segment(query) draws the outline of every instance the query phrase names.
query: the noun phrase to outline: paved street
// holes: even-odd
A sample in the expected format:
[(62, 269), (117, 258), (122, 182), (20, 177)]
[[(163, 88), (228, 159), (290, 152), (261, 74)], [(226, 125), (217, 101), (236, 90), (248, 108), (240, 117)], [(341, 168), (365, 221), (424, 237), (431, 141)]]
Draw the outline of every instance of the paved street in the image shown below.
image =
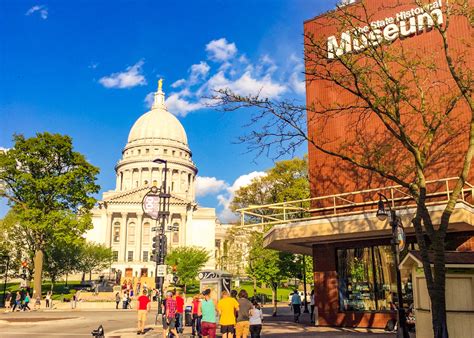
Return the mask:
[[(40, 338), (53, 337), (91, 337), (90, 332), (101, 323), (104, 327), (107, 338), (122, 338), (135, 337), (136, 314), (135, 310), (102, 310), (98, 311), (88, 310), (66, 311), (38, 311), (27, 313), (1, 313), (0, 318), (0, 338), (15, 337), (36, 337)], [(357, 330), (334, 328), (317, 328), (308, 326), (309, 315), (302, 315), (302, 323), (298, 324), (293, 323), (288, 307), (281, 307), (279, 316), (275, 318), (270, 316), (270, 308), (265, 309), (265, 313), (263, 336), (268, 337), (365, 337), (376, 338), (380, 337), (387, 338), (394, 337), (394, 334), (386, 333), (381, 330), (373, 330), (369, 332), (361, 329)], [(161, 327), (154, 327), (154, 315), (149, 315), (147, 323), (148, 332), (145, 337), (161, 337)], [(185, 337), (190, 337), (190, 328), (186, 326)]]

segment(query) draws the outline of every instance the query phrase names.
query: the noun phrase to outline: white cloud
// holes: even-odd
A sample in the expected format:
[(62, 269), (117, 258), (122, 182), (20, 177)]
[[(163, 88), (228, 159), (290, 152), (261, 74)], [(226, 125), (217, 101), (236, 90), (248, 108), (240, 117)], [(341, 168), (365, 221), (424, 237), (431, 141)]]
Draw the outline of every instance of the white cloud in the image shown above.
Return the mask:
[(48, 17), (48, 10), (46, 6), (42, 5), (36, 5), (32, 7), (24, 14), (27, 16), (29, 16), (35, 13), (38, 13), (43, 20), (46, 20)]
[(277, 98), (283, 94), (287, 90), (286, 86), (272, 80), (271, 76), (268, 74), (261, 78), (254, 77), (250, 71), (247, 71), (238, 78), (234, 80), (228, 79), (222, 71), (213, 76), (208, 82), (209, 90), (225, 89), (229, 89), (239, 95), (246, 96), (250, 94), (254, 95), (258, 93), (261, 97), (270, 98)]
[(290, 79), (290, 84), (294, 92), (300, 95), (304, 95), (306, 91), (306, 87), (304, 77), (303, 75), (299, 76), (299, 72), (295, 72), (291, 74)]
[(196, 181), (195, 190), (196, 188), (196, 196), (199, 197), (205, 196), (207, 195), (216, 194), (227, 188), (228, 186), (226, 182), (222, 180), (219, 180), (214, 177), (205, 177), (197, 176)]
[(99, 81), (104, 87), (109, 88), (133, 88), (131, 87), (146, 85), (147, 83), (145, 78), (142, 73), (142, 67), (145, 61), (141, 60), (134, 65), (127, 67), (125, 71), (111, 74), (112, 75), (102, 77)]
[(173, 88), (177, 88), (185, 84), (186, 82), (186, 80), (184, 79), (180, 79), (171, 84), (172, 89)]
[(237, 49), (235, 43), (228, 43), (225, 38), (220, 38), (222, 39), (214, 40), (210, 41), (206, 46), (206, 50), (208, 53), (210, 59), (216, 61), (221, 62), (226, 61), (230, 59), (237, 53)]
[(208, 73), (209, 73), (210, 67), (206, 62), (202, 61), (198, 64), (193, 64), (190, 68), (190, 72), (191, 72), (189, 81), (191, 85), (197, 83), (200, 79), (205, 79)]
[(169, 96), (168, 96), (165, 102), (167, 109), (172, 113), (177, 116), (186, 116), (189, 112), (201, 109), (203, 105), (200, 101), (193, 103), (184, 98), (184, 94), (180, 93), (173, 93)]
[(154, 96), (155, 92), (149, 92), (146, 96), (144, 100), (145, 104), (145, 107), (149, 109), (152, 105), (154, 101)]
[(227, 187), (226, 192), (217, 196), (219, 205), (223, 207), (222, 211), (219, 214), (219, 219), (223, 222), (231, 222), (237, 220), (239, 217), (230, 210), (230, 204), (234, 198), (235, 192), (240, 188), (249, 185), (253, 179), (267, 175), (265, 172), (255, 171), (248, 174), (242, 175), (235, 180), (232, 186)]

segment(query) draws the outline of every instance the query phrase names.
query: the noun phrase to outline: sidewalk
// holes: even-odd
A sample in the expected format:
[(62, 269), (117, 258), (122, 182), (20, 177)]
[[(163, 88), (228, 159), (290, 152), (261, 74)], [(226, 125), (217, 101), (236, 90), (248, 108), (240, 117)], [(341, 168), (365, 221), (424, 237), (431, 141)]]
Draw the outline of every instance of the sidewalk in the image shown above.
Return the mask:
[[(354, 337), (365, 338), (392, 338), (396, 336), (394, 333), (388, 333), (381, 329), (358, 329), (346, 328), (324, 327), (316, 327), (310, 324), (309, 314), (302, 314), (300, 318), (300, 323), (293, 323), (293, 315), (289, 307), (283, 306), (278, 308), (278, 317), (271, 317), (272, 310), (271, 307), (264, 308), (264, 323), (262, 333), (263, 337), (277, 338), (294, 337), (331, 337), (350, 338)], [(106, 337), (115, 338), (126, 338), (137, 337), (135, 328), (128, 328), (110, 332), (106, 332)], [(156, 326), (147, 325), (147, 332), (143, 337), (162, 337), (162, 330), (160, 325)], [(186, 326), (184, 334), (180, 335), (180, 338), (185, 338), (192, 337), (190, 334), (191, 328)], [(218, 328), (218, 337), (221, 337)]]

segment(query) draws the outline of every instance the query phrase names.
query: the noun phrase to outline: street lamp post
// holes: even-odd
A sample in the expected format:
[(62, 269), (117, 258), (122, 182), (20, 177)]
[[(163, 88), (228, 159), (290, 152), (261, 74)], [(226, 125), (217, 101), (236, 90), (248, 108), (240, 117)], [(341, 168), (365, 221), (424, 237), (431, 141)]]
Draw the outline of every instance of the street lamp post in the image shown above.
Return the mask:
[[(389, 223), (391, 227), (392, 233), (391, 247), (392, 249), (396, 275), (397, 291), (398, 304), (397, 309), (397, 337), (404, 338), (410, 338), (406, 324), (406, 318), (405, 311), (403, 308), (403, 300), (401, 280), (399, 265), (399, 252), (398, 227), (400, 221), (396, 213), (396, 210), (392, 209), (386, 196), (380, 193), (379, 194), (379, 198), (377, 214), (376, 215), (379, 220), (384, 221), (389, 217)], [(383, 199), (384, 199), (389, 209), (389, 214), (385, 209), (384, 203)]]
[(6, 301), (5, 303), (6, 295), (7, 279), (8, 275), (9, 265), (9, 256), (7, 255), (3, 255), (5, 256), (1, 256), (2, 260), (6, 260), (5, 271), (5, 277), (3, 289), (3, 300), (2, 298), (3, 303), (3, 307), (6, 307)]
[[(164, 178), (160, 188), (152, 186), (149, 192), (144, 197), (142, 205), (145, 214), (146, 214), (158, 223), (160, 220), (160, 227), (155, 226), (155, 235), (153, 238), (153, 251), (152, 258), (155, 263), (155, 287), (159, 292), (158, 302), (163, 294), (163, 286), (164, 282), (163, 267), (165, 261), (167, 240), (165, 234), (166, 224), (170, 214), (169, 210), (170, 198), (171, 196), (167, 187), (167, 173), (168, 169), (167, 165), (167, 161), (158, 158), (152, 161), (155, 163), (164, 164)], [(159, 305), (158, 309), (159, 313), (161, 309)], [(161, 266), (161, 270), (157, 269)], [(160, 276), (157, 274), (160, 271)]]
[(305, 256), (303, 253), (302, 257), (303, 265), (303, 274), (304, 292), (304, 309), (303, 313), (309, 313), (309, 311), (307, 301), (307, 286), (306, 273), (306, 269)]
[[(157, 269), (159, 265), (163, 265), (165, 261), (166, 253), (166, 239), (165, 234), (166, 222), (170, 214), (169, 209), (170, 195), (167, 186), (167, 173), (168, 169), (167, 165), (167, 161), (159, 158), (152, 161), (156, 163), (164, 164), (164, 178), (162, 182), (162, 186), (160, 190), (159, 196), (160, 200), (160, 207), (158, 217), (160, 220), (160, 228), (155, 230), (160, 233), (159, 234), (160, 241), (159, 246), (159, 253), (156, 268)], [(160, 291), (160, 295), (163, 295), (163, 291), (164, 277), (158, 277), (155, 273), (155, 280), (156, 288)]]

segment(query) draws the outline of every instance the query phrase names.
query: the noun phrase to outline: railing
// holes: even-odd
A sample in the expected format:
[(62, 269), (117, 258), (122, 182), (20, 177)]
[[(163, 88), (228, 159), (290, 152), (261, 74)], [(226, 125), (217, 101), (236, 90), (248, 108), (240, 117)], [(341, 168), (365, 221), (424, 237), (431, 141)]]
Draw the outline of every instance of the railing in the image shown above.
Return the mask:
[[(377, 193), (383, 193), (391, 203), (391, 207), (395, 209), (415, 207), (416, 203), (406, 189), (399, 185), (344, 193), (292, 201), (261, 205), (254, 205), (236, 210), (241, 214), (241, 223), (240, 228), (273, 226), (273, 225), (284, 224), (341, 216), (346, 216), (363, 213), (376, 212), (379, 198)], [(427, 193), (426, 202), (427, 206), (446, 204), (449, 200), (458, 178), (454, 177), (429, 181), (426, 182)], [(474, 186), (466, 181), (458, 200), (470, 206), (474, 206)]]

